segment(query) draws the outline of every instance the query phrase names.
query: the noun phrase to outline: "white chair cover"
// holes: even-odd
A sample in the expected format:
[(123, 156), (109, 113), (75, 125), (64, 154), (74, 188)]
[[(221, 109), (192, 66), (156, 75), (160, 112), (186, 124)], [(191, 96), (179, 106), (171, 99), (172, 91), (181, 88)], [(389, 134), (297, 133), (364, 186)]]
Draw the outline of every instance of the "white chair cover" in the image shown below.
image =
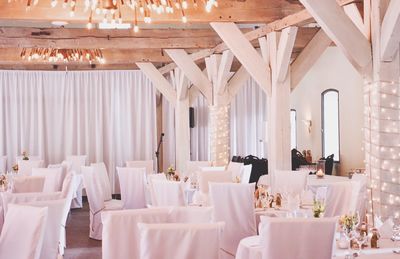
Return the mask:
[(68, 172), (70, 172), (72, 169), (72, 163), (67, 161), (64, 161), (60, 164), (50, 164), (49, 163), (48, 168), (62, 168), (62, 178), (61, 185)]
[(157, 180), (162, 180), (167, 181), (166, 175), (163, 173), (160, 173), (156, 174), (150, 174), (146, 175), (147, 183), (149, 183), (149, 185), (152, 181)]
[(271, 185), (271, 181), (270, 177), (271, 178), (269, 174), (265, 174), (265, 175), (260, 176), (259, 181), (258, 179), (257, 185), (262, 185), (269, 186)]
[(23, 175), (30, 176), (32, 173), (32, 168), (42, 168), (44, 163), (43, 160), (19, 160), (18, 163), (18, 173), (19, 175)]
[[(334, 237), (336, 226), (337, 218), (280, 218), (262, 217), (262, 224), (260, 236), (260, 243), (263, 248), (263, 259), (291, 258), (302, 259), (309, 259), (313, 258), (317, 259), (331, 259), (332, 257)], [(296, 240), (292, 240), (294, 237)]]
[(89, 237), (94, 239), (101, 240), (102, 236), (101, 212), (104, 210), (117, 210), (122, 209), (123, 206), (121, 201), (111, 200), (107, 203), (104, 201), (103, 184), (103, 180), (100, 174), (94, 172), (94, 167), (85, 167), (85, 166), (80, 169), (84, 177), (84, 182), (88, 199), (90, 211), (90, 230)]
[(62, 199), (60, 200), (39, 201), (31, 202), (22, 205), (32, 206), (35, 207), (48, 208), (48, 214), (46, 224), (44, 237), (41, 252), (40, 259), (53, 259), (57, 258), (60, 238), (60, 231), (62, 223), (62, 218), (66, 200)]
[(250, 164), (248, 165), (244, 165), (243, 168), (241, 178), (241, 183), (248, 183), (250, 182), (250, 178), (252, 169), (252, 165)]
[(363, 174), (354, 174), (352, 177), (352, 181), (358, 181), (360, 184), (360, 194), (359, 192), (356, 208), (356, 212), (357, 210), (360, 214), (361, 218), (364, 218), (366, 214), (366, 211), (367, 207), (366, 203), (368, 200), (368, 190), (367, 192), (368, 182), (367, 175)]
[(236, 252), (240, 239), (257, 234), (255, 214), (253, 204), (253, 200), (255, 188), (255, 183), (249, 184), (225, 183), (210, 183), (210, 193), (211, 203), (214, 208), (214, 221), (221, 221), (225, 222), (225, 231), (224, 231), (221, 245), (221, 249), (229, 255), (234, 256)]
[(39, 259), (41, 251), (47, 217), (48, 208), (38, 208), (29, 206), (11, 205), (10, 206), (5, 218), (5, 223), (0, 238), (0, 258), (9, 259)]
[(306, 189), (308, 172), (304, 171), (284, 171), (276, 170), (272, 177), (273, 179), (272, 189), (273, 193), (278, 193), (276, 192), (284, 193), (288, 193), (292, 195), (301, 195), (302, 192)]
[(168, 215), (169, 208), (152, 208), (148, 209), (127, 210), (119, 211), (106, 211), (102, 213), (103, 232), (102, 251), (103, 259), (117, 259), (140, 258), (140, 237), (137, 223), (141, 222), (144, 223), (159, 223), (166, 222)]
[[(67, 162), (71, 163), (71, 170), (75, 171), (76, 175), (81, 175), (81, 167), (86, 165), (87, 157), (86, 155), (74, 155), (72, 156), (67, 156), (66, 159)], [(74, 198), (71, 205), (71, 208), (82, 208), (83, 204), (82, 203), (82, 191), (84, 187), (78, 179), (78, 177), (75, 177), (76, 181), (80, 183), (75, 186), (76, 192)]]
[(65, 229), (68, 217), (70, 210), (73, 197), (74, 194), (73, 185), (74, 178), (77, 177), (74, 171), (70, 171), (66, 176), (64, 180), (61, 193), (63, 198), (65, 199), (65, 204), (62, 217), (60, 235), (60, 240), (59, 251), (60, 255), (64, 255), (64, 248), (66, 248), (66, 231)]
[(153, 160), (139, 160), (137, 161), (126, 161), (126, 167), (135, 168), (146, 168), (146, 173), (149, 174), (153, 174), (154, 172), (154, 168), (153, 164), (154, 164)]
[[(167, 259), (171, 258), (210, 259), (219, 259), (219, 246), (221, 239), (221, 234), (223, 230), (223, 223), (209, 223), (187, 224), (178, 223), (160, 224), (147, 224), (139, 223), (138, 225), (140, 232), (140, 259)], [(177, 240), (179, 240), (179, 245), (177, 245)]]
[(232, 182), (232, 173), (229, 171), (205, 171), (201, 172), (197, 172), (197, 176), (199, 186), (199, 190), (204, 194), (208, 194), (209, 190), (209, 183), (212, 182)]
[(208, 223), (212, 222), (212, 218), (213, 208), (211, 207), (206, 207), (190, 206), (188, 207), (171, 207), (168, 216), (167, 222), (170, 223)]
[(92, 163), (91, 166), (94, 167), (94, 172), (100, 176), (103, 192), (104, 197), (104, 201), (108, 201), (112, 199), (112, 194), (110, 182), (106, 167), (104, 163), (102, 162), (98, 163)]
[(0, 156), (0, 174), (5, 174), (7, 171), (7, 158), (8, 160), (7, 156)]
[(232, 172), (232, 178), (235, 179), (236, 179), (236, 177), (240, 178), (242, 176), (242, 172), (244, 164), (242, 163), (236, 162), (232, 162), (231, 160), (228, 165), (226, 170)]
[(201, 171), (200, 167), (211, 167), (212, 163), (211, 161), (187, 161), (186, 167), (186, 171), (185, 176), (191, 176), (191, 175), (196, 173), (197, 171)]
[(330, 184), (327, 189), (326, 202), (326, 206), (324, 216), (329, 217), (339, 216), (350, 213), (354, 213), (357, 209), (357, 203), (359, 199), (360, 194), (361, 184), (359, 181), (349, 181), (347, 182), (339, 182)]
[(13, 177), (12, 190), (13, 193), (19, 193), (38, 192), (43, 192), (43, 190), (45, 182), (45, 177), (43, 176), (16, 176), (18, 177)]
[(121, 194), (121, 199), (124, 205), (124, 209), (137, 209), (146, 207), (145, 186), (145, 182), (146, 168), (125, 168), (117, 167), (117, 172), (118, 172)]
[(155, 180), (151, 182), (151, 188), (152, 192), (151, 192), (154, 197), (152, 197), (152, 206), (185, 206), (184, 185), (182, 182), (169, 181), (159, 180)]
[(215, 167), (211, 166), (210, 167), (206, 166), (208, 167), (200, 167), (201, 171), (225, 171), (226, 168), (223, 166), (213, 166)]
[(33, 168), (32, 171), (32, 176), (40, 176), (45, 177), (44, 185), (43, 188), (43, 192), (54, 192), (61, 191), (63, 180), (63, 169), (64, 168), (61, 167), (57, 168)]

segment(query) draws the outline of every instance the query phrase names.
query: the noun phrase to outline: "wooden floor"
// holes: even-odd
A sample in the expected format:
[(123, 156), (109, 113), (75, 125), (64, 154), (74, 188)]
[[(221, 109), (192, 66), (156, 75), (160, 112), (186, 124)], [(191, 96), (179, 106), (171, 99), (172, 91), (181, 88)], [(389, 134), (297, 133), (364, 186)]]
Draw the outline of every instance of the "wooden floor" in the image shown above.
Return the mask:
[(89, 207), (87, 202), (84, 202), (84, 205), (82, 209), (75, 209), (71, 210), (71, 214), (67, 223), (67, 248), (65, 252), (64, 259), (102, 259), (101, 250), (101, 241), (97, 241), (89, 238)]

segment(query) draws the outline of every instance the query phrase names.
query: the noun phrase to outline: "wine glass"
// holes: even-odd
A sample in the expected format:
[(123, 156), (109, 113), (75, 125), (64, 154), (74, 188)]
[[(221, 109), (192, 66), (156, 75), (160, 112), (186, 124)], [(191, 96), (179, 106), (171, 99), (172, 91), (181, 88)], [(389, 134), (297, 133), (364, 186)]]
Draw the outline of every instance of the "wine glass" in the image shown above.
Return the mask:
[[(394, 218), (393, 219), (393, 225), (392, 229), (393, 233), (391, 240), (394, 241), (396, 248), (397, 246), (397, 241), (400, 241), (400, 218), (396, 217)], [(394, 251), (396, 252), (400, 252), (400, 250), (398, 249)]]
[(361, 255), (362, 246), (367, 240), (367, 234), (366, 236), (365, 232), (358, 231), (354, 231), (353, 239), (357, 244), (358, 245), (355, 253), (357, 256)]
[[(349, 256), (353, 255), (352, 254), (351, 249), (352, 251), (351, 242), (352, 238), (353, 240), (354, 234), (354, 230), (351, 228), (343, 227), (343, 233), (348, 243), (348, 247), (347, 251)], [(347, 259), (347, 256), (346, 257)]]

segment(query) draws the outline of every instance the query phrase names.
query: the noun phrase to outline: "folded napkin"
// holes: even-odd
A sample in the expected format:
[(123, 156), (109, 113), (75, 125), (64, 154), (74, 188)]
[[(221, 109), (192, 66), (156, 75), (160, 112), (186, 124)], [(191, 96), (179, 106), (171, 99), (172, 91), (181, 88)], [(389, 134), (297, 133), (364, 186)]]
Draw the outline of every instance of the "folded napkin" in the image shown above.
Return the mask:
[(392, 218), (389, 218), (384, 222), (379, 218), (375, 216), (375, 226), (378, 228), (381, 238), (391, 238), (393, 234), (393, 227), (394, 223)]

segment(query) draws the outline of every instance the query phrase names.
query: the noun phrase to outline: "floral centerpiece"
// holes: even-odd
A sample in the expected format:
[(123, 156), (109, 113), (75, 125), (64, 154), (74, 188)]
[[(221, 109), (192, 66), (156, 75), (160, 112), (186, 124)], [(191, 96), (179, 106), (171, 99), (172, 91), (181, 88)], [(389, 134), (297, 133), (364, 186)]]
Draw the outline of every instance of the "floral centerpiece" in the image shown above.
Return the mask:
[(346, 214), (340, 217), (339, 221), (339, 225), (340, 225), (342, 229), (348, 233), (354, 230), (356, 230), (355, 229), (359, 222), (359, 219), (357, 213), (353, 213), (355, 214)]
[(325, 210), (325, 206), (323, 202), (318, 200), (314, 200), (313, 202), (313, 206), (312, 211), (313, 211), (313, 215), (315, 218), (319, 218), (324, 215), (323, 214)]
[(1, 175), (0, 176), (0, 190), (6, 190), (7, 188), (8, 183), (7, 180), (6, 176), (3, 174)]
[(22, 160), (29, 160), (28, 153), (25, 151), (23, 151), (21, 155), (22, 155)]
[(14, 164), (16, 165), (13, 165), (12, 169), (14, 173), (18, 173), (19, 168), (18, 165), (19, 164)]
[(174, 165), (170, 165), (167, 170), (167, 178), (172, 180), (174, 178), (175, 174), (175, 170), (173, 166)]

